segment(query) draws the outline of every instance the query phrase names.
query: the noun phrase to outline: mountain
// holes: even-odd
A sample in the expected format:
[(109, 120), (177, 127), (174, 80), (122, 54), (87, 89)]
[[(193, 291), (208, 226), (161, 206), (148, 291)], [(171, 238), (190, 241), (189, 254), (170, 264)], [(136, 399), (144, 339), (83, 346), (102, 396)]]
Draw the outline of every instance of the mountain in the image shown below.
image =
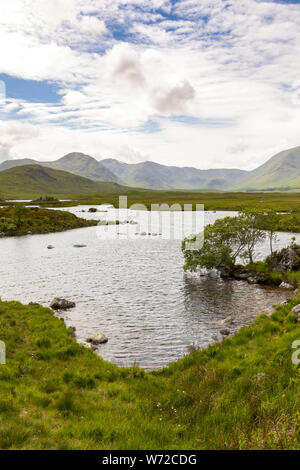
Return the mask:
[(38, 165), (26, 165), (24, 166), (19, 166), (5, 170), (0, 172), (0, 197), (5, 198), (18, 199), (19, 197), (26, 199), (31, 199), (45, 195), (62, 197), (74, 194), (80, 194), (101, 193), (105, 192), (110, 193), (114, 192), (119, 193), (124, 193), (127, 189), (116, 183), (102, 182), (98, 182), (66, 172), (67, 171), (56, 170)]
[(0, 171), (1, 171), (18, 166), (29, 165), (39, 165), (54, 169), (67, 171), (74, 174), (96, 181), (112, 182), (116, 182), (118, 178), (106, 167), (102, 163), (91, 157), (82, 153), (76, 152), (68, 154), (61, 158), (55, 161), (46, 162), (42, 162), (31, 159), (8, 160), (0, 164)]
[(167, 166), (148, 161), (135, 164), (127, 164), (114, 159), (106, 159), (101, 162), (115, 174), (122, 183), (128, 186), (139, 187), (150, 189), (182, 189), (186, 190), (207, 189), (224, 190), (238, 184), (239, 179), (248, 172), (236, 169), (220, 169), (202, 170), (191, 167), (185, 167)]
[(235, 189), (256, 189), (273, 190), (300, 189), (300, 146), (280, 152), (272, 157), (265, 163), (256, 169), (245, 174), (234, 188)]
[(20, 167), (26, 165), (37, 165), (53, 169), (65, 171), (94, 181), (113, 182), (132, 187), (151, 189), (174, 190), (213, 190), (217, 191), (240, 190), (277, 190), (300, 189), (300, 146), (276, 154), (265, 163), (253, 171), (245, 171), (237, 169), (214, 169), (202, 170), (191, 167), (185, 167), (167, 166), (149, 161), (133, 164), (128, 164), (115, 159), (105, 159), (100, 162), (86, 154), (74, 152), (64, 156), (58, 160), (49, 162), (39, 162), (31, 159), (9, 160), (0, 164), (0, 175), (6, 170), (15, 167)]

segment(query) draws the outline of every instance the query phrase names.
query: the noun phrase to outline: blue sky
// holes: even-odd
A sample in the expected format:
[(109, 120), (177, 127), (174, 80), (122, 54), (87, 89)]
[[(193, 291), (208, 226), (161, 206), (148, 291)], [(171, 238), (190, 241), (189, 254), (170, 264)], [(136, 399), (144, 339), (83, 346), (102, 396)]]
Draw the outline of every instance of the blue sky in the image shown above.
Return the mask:
[(65, 0), (11, 0), (2, 9), (0, 17), (0, 38), (5, 47), (0, 66), (0, 79), (6, 88), (6, 99), (0, 99), (0, 160), (23, 157), (52, 160), (72, 151), (82, 151), (99, 159), (113, 157), (129, 162), (151, 160), (166, 164), (195, 166), (200, 168), (225, 167), (253, 168), (278, 151), (299, 144), (300, 70), (300, 1), (223, 0)]

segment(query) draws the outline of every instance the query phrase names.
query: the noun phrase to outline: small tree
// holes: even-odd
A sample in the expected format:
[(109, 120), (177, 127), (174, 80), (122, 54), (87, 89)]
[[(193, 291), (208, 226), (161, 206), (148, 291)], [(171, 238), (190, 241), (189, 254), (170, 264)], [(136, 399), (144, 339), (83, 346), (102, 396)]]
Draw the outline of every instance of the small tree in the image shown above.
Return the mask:
[(212, 225), (207, 225), (204, 230), (203, 235), (204, 240), (203, 245), (200, 249), (192, 249), (190, 242), (194, 241), (197, 237), (188, 238), (183, 241), (182, 248), (185, 259), (184, 269), (194, 271), (199, 267), (204, 267), (208, 269), (224, 269), (229, 272), (233, 270), (238, 257), (247, 259), (253, 263), (253, 255), (256, 244), (265, 237), (265, 233), (256, 226), (259, 213), (258, 211), (248, 211), (246, 212), (241, 212), (238, 217), (227, 217), (223, 219), (219, 219)]
[(239, 213), (241, 236), (245, 243), (245, 250), (242, 254), (242, 257), (249, 260), (250, 263), (253, 263), (254, 259), (254, 250), (256, 245), (261, 241), (265, 239), (266, 235), (265, 231), (259, 227), (259, 221), (262, 215), (262, 211), (258, 209), (252, 209), (250, 210), (245, 210)]
[(27, 212), (27, 209), (22, 205), (16, 205), (13, 210), (13, 218), (14, 222), (18, 229), (22, 224), (23, 220)]
[(276, 243), (277, 237), (276, 228), (277, 230), (280, 221), (280, 217), (275, 210), (269, 209), (262, 215), (260, 222), (259, 220), (259, 224), (263, 227), (266, 232), (269, 239), (269, 243), (271, 256), (273, 256), (273, 245), (275, 241)]

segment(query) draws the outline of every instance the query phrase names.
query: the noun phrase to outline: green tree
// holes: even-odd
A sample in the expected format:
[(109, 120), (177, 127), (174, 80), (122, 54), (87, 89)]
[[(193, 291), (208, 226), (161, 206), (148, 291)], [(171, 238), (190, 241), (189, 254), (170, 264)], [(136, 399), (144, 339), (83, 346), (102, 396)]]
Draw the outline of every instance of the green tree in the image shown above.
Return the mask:
[(183, 241), (182, 248), (185, 259), (184, 269), (194, 271), (199, 267), (203, 268), (225, 270), (229, 272), (233, 271), (238, 258), (243, 258), (253, 262), (253, 255), (256, 244), (265, 238), (265, 234), (262, 229), (257, 228), (257, 222), (260, 212), (256, 210), (251, 211), (242, 212), (236, 217), (227, 217), (223, 219), (218, 219), (215, 223), (206, 226), (203, 233), (203, 246), (198, 249), (193, 249), (193, 244), (196, 239), (196, 236), (188, 238)]
[(22, 205), (19, 204), (15, 206), (13, 210), (13, 218), (14, 222), (18, 229), (19, 228), (20, 228), (26, 215), (27, 211), (26, 207), (25, 207)]
[(261, 216), (260, 217), (259, 222), (259, 226), (263, 227), (263, 228), (266, 232), (269, 239), (269, 243), (271, 256), (273, 256), (273, 245), (274, 243), (277, 239), (277, 235), (276, 230), (278, 230), (278, 227), (280, 223), (280, 217), (278, 213), (274, 210), (273, 209), (269, 209)]

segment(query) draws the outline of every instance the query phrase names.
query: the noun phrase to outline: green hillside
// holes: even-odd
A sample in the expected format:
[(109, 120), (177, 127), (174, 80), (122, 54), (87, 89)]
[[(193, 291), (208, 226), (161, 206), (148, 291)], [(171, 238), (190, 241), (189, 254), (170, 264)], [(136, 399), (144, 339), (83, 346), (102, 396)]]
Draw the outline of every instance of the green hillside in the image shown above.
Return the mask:
[(241, 178), (236, 189), (279, 189), (283, 190), (292, 189), (300, 189), (300, 146), (278, 153), (261, 166), (245, 175)]
[(112, 182), (117, 182), (118, 178), (107, 168), (100, 162), (88, 155), (78, 152), (72, 152), (57, 160), (53, 161), (42, 161), (42, 162), (31, 159), (27, 159), (7, 160), (0, 164), (0, 171), (6, 170), (17, 166), (32, 165), (39, 165), (58, 170), (63, 170), (87, 178), (97, 181)]
[(43, 195), (61, 197), (65, 197), (74, 194), (109, 193), (114, 192), (122, 193), (127, 189), (115, 183), (101, 182), (96, 182), (64, 171), (56, 170), (36, 165), (25, 165), (16, 167), (6, 170), (0, 172), (0, 197), (3, 199), (33, 199)]

